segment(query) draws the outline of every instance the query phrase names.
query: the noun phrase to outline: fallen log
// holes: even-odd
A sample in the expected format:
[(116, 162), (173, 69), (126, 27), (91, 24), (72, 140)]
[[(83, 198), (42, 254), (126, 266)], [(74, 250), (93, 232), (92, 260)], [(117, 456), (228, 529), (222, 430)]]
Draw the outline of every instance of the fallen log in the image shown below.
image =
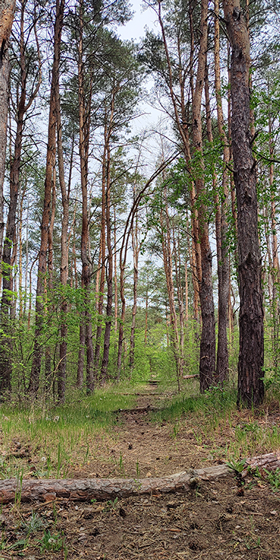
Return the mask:
[(21, 485), (17, 479), (8, 479), (0, 482), (0, 503), (5, 504), (15, 501), (28, 502), (41, 501), (45, 502), (52, 501), (57, 498), (62, 498), (77, 501), (85, 502), (94, 499), (101, 501), (134, 495), (157, 494), (163, 494), (175, 492), (185, 492), (198, 484), (199, 480), (209, 480), (229, 473), (229, 468), (225, 465), (218, 465), (218, 466), (184, 472), (161, 478), (129, 479), (62, 479), (58, 480), (54, 479), (42, 479), (38, 480), (28, 479), (23, 479)]
[(270, 471), (274, 471), (278, 468), (280, 468), (280, 451), (266, 454), (263, 455), (247, 459), (242, 472), (242, 478), (244, 478), (250, 470), (252, 472), (257, 469), (264, 475), (265, 473), (264, 469)]
[[(13, 502), (49, 502), (58, 499), (68, 499), (73, 501), (88, 502), (94, 499), (100, 501), (124, 498), (134, 495), (143, 495), (175, 493), (184, 493), (195, 487), (203, 480), (213, 480), (234, 472), (225, 464), (174, 474), (170, 476), (159, 478), (131, 479), (104, 479), (100, 478), (94, 479), (41, 479), (37, 480), (29, 479), (18, 480), (14, 478), (0, 481), (0, 503), (5, 504)], [(248, 473), (248, 468), (253, 469), (257, 467), (262, 469), (273, 470), (280, 467), (280, 452), (255, 457), (247, 460), (244, 466), (243, 477)]]

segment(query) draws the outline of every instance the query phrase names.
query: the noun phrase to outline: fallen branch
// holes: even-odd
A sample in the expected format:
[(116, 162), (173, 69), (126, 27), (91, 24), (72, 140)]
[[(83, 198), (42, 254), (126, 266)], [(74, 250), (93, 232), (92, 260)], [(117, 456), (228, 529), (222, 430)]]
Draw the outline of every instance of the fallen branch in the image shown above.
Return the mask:
[(114, 412), (113, 410), (114, 414), (125, 413), (132, 414), (153, 412), (158, 412), (164, 410), (161, 408), (157, 408), (149, 406), (151, 405), (146, 405), (148, 406), (134, 408), (132, 409), (119, 409), (115, 411)]
[[(16, 501), (27, 502), (50, 502), (60, 498), (74, 501), (89, 502), (93, 499), (101, 501), (128, 497), (132, 495), (139, 495), (164, 494), (176, 492), (184, 493), (195, 487), (202, 480), (209, 480), (229, 475), (233, 471), (225, 464), (210, 467), (178, 473), (167, 477), (157, 478), (133, 479), (87, 479), (83, 480), (75, 479), (42, 479), (38, 480), (28, 479), (23, 479), (21, 485), (18, 479), (9, 479), (0, 481), (0, 503), (5, 504)], [(249, 459), (246, 462), (242, 477), (246, 476), (249, 467), (262, 469), (273, 470), (280, 467), (280, 452), (272, 453)]]

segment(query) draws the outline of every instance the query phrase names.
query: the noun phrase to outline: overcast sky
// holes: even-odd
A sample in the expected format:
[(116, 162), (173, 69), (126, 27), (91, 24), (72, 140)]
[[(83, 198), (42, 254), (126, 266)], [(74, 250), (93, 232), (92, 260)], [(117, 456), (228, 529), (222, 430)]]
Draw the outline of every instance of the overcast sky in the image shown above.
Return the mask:
[(145, 30), (145, 25), (152, 29), (156, 16), (151, 9), (147, 9), (143, 10), (142, 4), (141, 0), (130, 0), (130, 4), (134, 13), (133, 19), (124, 26), (118, 29), (118, 33), (122, 39), (133, 39), (137, 41), (144, 36)]

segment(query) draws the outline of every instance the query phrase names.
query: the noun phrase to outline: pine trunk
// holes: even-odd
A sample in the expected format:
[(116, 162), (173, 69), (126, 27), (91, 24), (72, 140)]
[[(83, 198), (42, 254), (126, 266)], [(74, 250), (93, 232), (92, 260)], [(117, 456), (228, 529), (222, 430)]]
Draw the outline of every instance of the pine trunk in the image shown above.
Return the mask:
[(36, 295), (35, 324), (35, 331), (33, 355), (33, 359), (28, 390), (30, 393), (37, 394), (39, 386), (42, 352), (40, 339), (44, 322), (44, 307), (43, 303), (44, 291), (44, 281), (46, 273), (47, 262), (48, 234), (50, 214), (51, 198), (53, 176), (53, 172), (55, 165), (56, 143), (56, 94), (58, 82), (60, 54), (61, 36), (63, 24), (64, 6), (64, 0), (56, 0), (56, 13), (54, 35), (54, 54), (52, 72), (52, 77), (50, 101), (48, 132), (47, 159), (46, 166), (46, 173), (44, 191), (44, 201), (41, 225), (41, 236), (38, 267)]
[(220, 214), (220, 234), (218, 254), (219, 301), (218, 308), (218, 342), (216, 372), (216, 378), (221, 383), (228, 379), (228, 346), (227, 333), (228, 313), (229, 291), (229, 261), (227, 245), (227, 221), (228, 191), (228, 184), (229, 180), (228, 173), (228, 166), (230, 159), (230, 153), (227, 139), (224, 128), (224, 120), (222, 106), (221, 88), (220, 67), (220, 46), (219, 23), (219, 0), (215, 0), (215, 30), (214, 47), (215, 69), (215, 87), (217, 107), (217, 115), (219, 135), (223, 146), (223, 165), (222, 186)]
[(7, 126), (8, 111), (9, 73), (10, 67), (9, 67), (8, 44), (14, 17), (14, 13), (16, 4), (16, 0), (2, 0), (0, 8), (0, 51), (1, 55), (0, 62), (0, 97), (1, 101), (0, 122), (0, 255), (2, 255), (2, 250), (4, 227), (3, 208), (4, 204), (3, 189), (5, 172), (6, 156)]
[(104, 347), (101, 371), (101, 379), (103, 383), (107, 380), (107, 373), (109, 358), (111, 329), (112, 321), (113, 299), (113, 258), (111, 238), (111, 196), (110, 188), (111, 190), (110, 177), (110, 150), (108, 145), (107, 150), (107, 174), (106, 181), (107, 185), (106, 192), (106, 213), (105, 215), (106, 219), (107, 241), (108, 261), (107, 284), (107, 296), (106, 319), (106, 323), (104, 337)]
[(232, 145), (234, 165), (234, 179), (236, 188), (237, 204), (239, 283), (240, 299), (240, 314), (239, 318), (240, 338), (238, 373), (238, 403), (249, 407), (261, 404), (264, 397), (263, 371), (264, 357), (263, 309), (261, 279), (261, 260), (258, 235), (258, 222), (256, 180), (256, 164), (252, 152), (250, 122), (250, 48), (248, 31), (239, 0), (223, 0), (225, 18), (232, 49), (231, 70), (232, 120)]
[(90, 265), (88, 253), (89, 249), (89, 233), (88, 210), (88, 191), (87, 187), (88, 175), (89, 128), (89, 123), (90, 113), (86, 114), (85, 100), (84, 81), (83, 46), (83, 30), (84, 4), (83, 0), (79, 1), (79, 35), (78, 58), (79, 106), (79, 148), (81, 176), (82, 198), (82, 223), (81, 246), (82, 274), (82, 284), (84, 288), (85, 330), (85, 343), (87, 360), (86, 363), (86, 376), (87, 392), (90, 393), (94, 391), (94, 375), (93, 366), (94, 358), (92, 338), (92, 318), (90, 309), (91, 305), (90, 296)]
[[(62, 129), (61, 116), (60, 99), (59, 86), (58, 84), (56, 101), (57, 107), (57, 145), (58, 161), (59, 179), (61, 194), (63, 211), (61, 231), (61, 255), (60, 278), (61, 285), (65, 287), (67, 286), (68, 274), (68, 242), (67, 238), (69, 214), (69, 206), (70, 184), (67, 192), (65, 180), (64, 165), (62, 139)], [(66, 379), (66, 367), (67, 345), (67, 319), (68, 307), (66, 297), (62, 294), (61, 313), (60, 341), (59, 356), (59, 361), (57, 377), (57, 384), (58, 398), (59, 402), (64, 402), (65, 397)], [(70, 176), (71, 174), (71, 167), (70, 169)]]
[(202, 393), (209, 388), (213, 383), (215, 368), (215, 323), (212, 280), (212, 254), (209, 241), (209, 234), (207, 210), (204, 200), (205, 196), (203, 156), (202, 141), (201, 101), (205, 75), (205, 70), (207, 46), (207, 34), (208, 0), (202, 0), (201, 7), (200, 45), (198, 57), (198, 64), (196, 82), (193, 103), (193, 141), (195, 153), (197, 158), (196, 183), (196, 192), (198, 204), (198, 214), (199, 234), (201, 258), (201, 270), (200, 301), (201, 307), (202, 327), (200, 347), (200, 389)]

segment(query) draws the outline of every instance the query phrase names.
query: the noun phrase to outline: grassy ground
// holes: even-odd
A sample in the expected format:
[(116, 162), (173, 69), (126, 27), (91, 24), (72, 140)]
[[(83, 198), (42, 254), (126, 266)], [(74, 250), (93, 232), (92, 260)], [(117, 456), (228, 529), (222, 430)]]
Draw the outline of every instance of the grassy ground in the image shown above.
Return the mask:
[[(236, 410), (236, 390), (231, 387), (223, 391), (216, 389), (203, 396), (198, 394), (198, 380), (186, 380), (180, 395), (176, 391), (176, 385), (163, 380), (157, 386), (142, 384), (132, 386), (127, 384), (110, 385), (96, 391), (94, 396), (81, 398), (77, 392), (65, 406), (49, 407), (45, 402), (37, 402), (31, 406), (2, 404), (0, 411), (1, 424), (0, 441), (0, 475), (2, 479), (14, 476), (55, 477), (92, 476), (97, 473), (101, 476), (133, 476), (141, 464), (143, 473), (172, 474), (186, 462), (193, 463), (231, 460), (272, 451), (280, 448), (279, 399), (270, 392), (260, 410)], [(135, 416), (127, 411), (136, 407), (145, 409)], [(129, 444), (131, 453), (126, 453)], [(156, 459), (156, 464), (150, 465)]]
[[(203, 396), (199, 395), (197, 379), (184, 381), (182, 393), (178, 395), (175, 383), (161, 379), (157, 385), (145, 383), (132, 386), (128, 384), (110, 385), (96, 391), (95, 396), (82, 398), (79, 394), (73, 394), (66, 405), (52, 408), (42, 401), (31, 406), (15, 403), (1, 405), (0, 460), (0, 475), (2, 479), (13, 477), (26, 478), (144, 477), (169, 475), (184, 470), (227, 462), (240, 467), (242, 458), (280, 449), (280, 418), (279, 397), (274, 393), (268, 393), (264, 405), (258, 410), (236, 410), (236, 391), (232, 385), (224, 391), (214, 390)], [(17, 560), (23, 557), (32, 560), (47, 558), (54, 560), (70, 560), (78, 557), (99, 560), (146, 558), (169, 559), (187, 558), (212, 560), (220, 554), (227, 559), (271, 560), (280, 559), (279, 546), (280, 520), (280, 473), (251, 478), (240, 488), (232, 470), (232, 476), (214, 483), (204, 482), (187, 494), (144, 498), (133, 497), (104, 503), (76, 504), (67, 500), (56, 500), (49, 504), (22, 505), (19, 492), (14, 503), (2, 507), (0, 518), (2, 537), (0, 543), (0, 560), (10, 558)]]

